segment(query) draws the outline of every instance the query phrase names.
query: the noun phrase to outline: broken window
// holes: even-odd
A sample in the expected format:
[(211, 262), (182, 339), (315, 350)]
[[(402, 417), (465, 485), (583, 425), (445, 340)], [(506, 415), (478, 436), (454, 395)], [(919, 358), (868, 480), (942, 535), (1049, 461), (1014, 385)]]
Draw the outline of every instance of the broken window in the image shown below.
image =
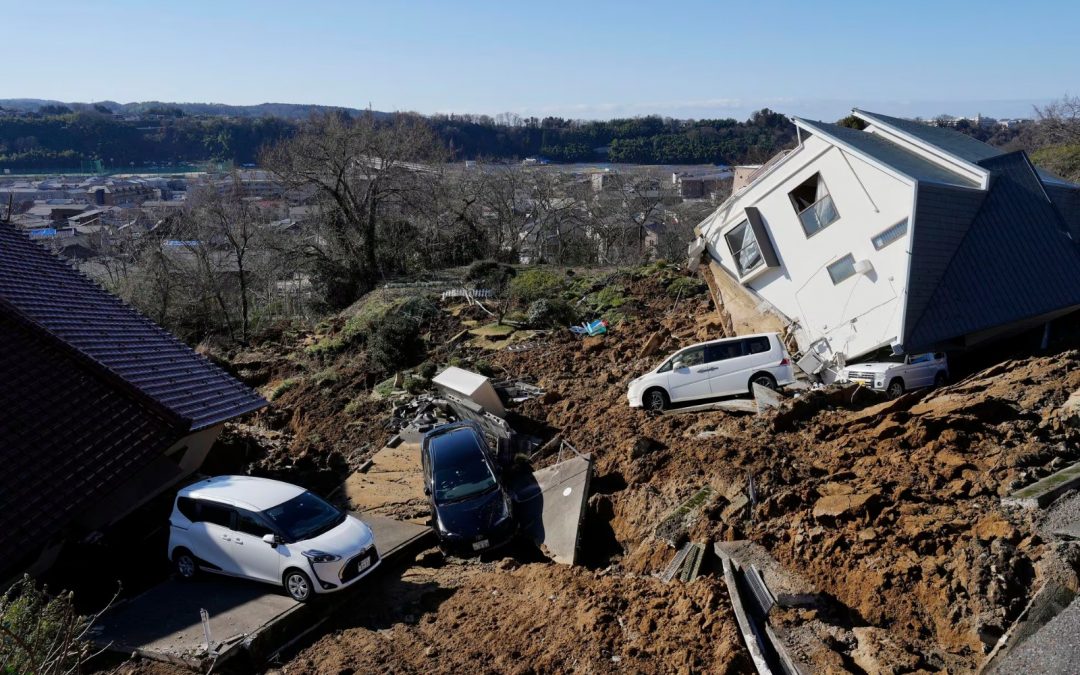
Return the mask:
[(847, 254), (842, 258), (826, 267), (834, 285), (838, 284), (848, 278), (855, 274), (854, 264), (855, 262), (852, 254)]
[(905, 219), (874, 236), (872, 240), (875, 249), (879, 250), (903, 237), (907, 233), (908, 225), (908, 221), (905, 217)]
[(806, 180), (789, 193), (789, 197), (798, 215), (807, 236), (811, 236), (837, 220), (839, 216), (824, 181), (819, 172)]
[(755, 269), (764, 262), (758, 242), (753, 229), (748, 220), (743, 220), (725, 235), (725, 239), (734, 259), (739, 275), (744, 276), (749, 272)]

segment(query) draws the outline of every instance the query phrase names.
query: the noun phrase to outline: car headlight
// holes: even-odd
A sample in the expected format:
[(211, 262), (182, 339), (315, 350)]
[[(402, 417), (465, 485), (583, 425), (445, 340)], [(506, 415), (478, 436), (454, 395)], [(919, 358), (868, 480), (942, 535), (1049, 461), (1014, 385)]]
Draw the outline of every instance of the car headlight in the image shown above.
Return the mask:
[(302, 552), (302, 555), (306, 557), (314, 563), (324, 563), (337, 561), (342, 558), (338, 555), (316, 550), (308, 550)]

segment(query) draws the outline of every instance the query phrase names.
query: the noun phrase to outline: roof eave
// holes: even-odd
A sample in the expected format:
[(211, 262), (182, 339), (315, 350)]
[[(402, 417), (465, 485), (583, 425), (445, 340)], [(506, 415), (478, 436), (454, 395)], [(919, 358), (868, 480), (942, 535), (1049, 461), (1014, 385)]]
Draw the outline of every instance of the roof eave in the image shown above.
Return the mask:
[(852, 114), (863, 121), (873, 125), (886, 128), (891, 132), (931, 154), (955, 163), (964, 167), (981, 177), (979, 189), (986, 190), (989, 180), (989, 171), (979, 165), (923, 140), (876, 117), (872, 113), (868, 113), (857, 108), (852, 108)]

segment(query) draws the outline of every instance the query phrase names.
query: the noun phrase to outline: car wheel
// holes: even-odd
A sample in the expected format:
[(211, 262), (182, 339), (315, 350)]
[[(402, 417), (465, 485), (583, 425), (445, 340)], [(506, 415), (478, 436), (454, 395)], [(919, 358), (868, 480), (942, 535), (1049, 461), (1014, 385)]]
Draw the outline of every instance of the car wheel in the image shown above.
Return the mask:
[(288, 595), (298, 602), (306, 602), (310, 600), (313, 594), (313, 587), (310, 578), (302, 571), (293, 569), (286, 572), (283, 579), (283, 584)]
[(749, 390), (752, 396), (753, 394), (753, 385), (756, 384), (771, 390), (776, 391), (778, 387), (775, 377), (768, 373), (760, 373), (751, 378)]
[(662, 412), (671, 404), (667, 394), (661, 389), (651, 389), (644, 394), (644, 404), (647, 409), (656, 412)]
[(174, 565), (177, 575), (184, 580), (189, 580), (193, 579), (197, 576), (198, 570), (197, 562), (192, 554), (185, 549), (178, 549), (174, 554)]
[(940, 371), (935, 375), (934, 384), (935, 387), (941, 387), (946, 385), (948, 379), (946, 374), (944, 371)]
[(898, 398), (904, 394), (906, 390), (903, 380), (900, 378), (894, 378), (889, 384), (886, 391), (888, 396), (891, 398)]

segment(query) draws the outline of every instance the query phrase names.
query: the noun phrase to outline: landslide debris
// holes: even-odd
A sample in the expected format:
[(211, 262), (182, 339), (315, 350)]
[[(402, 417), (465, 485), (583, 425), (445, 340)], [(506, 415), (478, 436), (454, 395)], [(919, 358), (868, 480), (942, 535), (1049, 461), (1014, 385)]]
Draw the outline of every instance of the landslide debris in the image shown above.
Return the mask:
[[(693, 584), (663, 584), (654, 578), (676, 552), (665, 539), (751, 540), (820, 589), (830, 604), (798, 620), (821, 622), (837, 657), (821, 662), (827, 670), (871, 668), (887, 662), (894, 671), (974, 671), (1029, 601), (1048, 547), (1028, 514), (1003, 510), (1000, 496), (1080, 458), (1080, 432), (1067, 399), (1080, 388), (1080, 353), (1073, 351), (1004, 361), (942, 389), (912, 392), (888, 402), (864, 390), (834, 388), (803, 393), (772, 413), (743, 417), (721, 412), (658, 416), (627, 407), (626, 384), (679, 346), (724, 335), (706, 296), (672, 298), (663, 291), (671, 276), (635, 274), (605, 280), (619, 289), (618, 306), (581, 318), (615, 318), (608, 336), (580, 339), (561, 329), (530, 337), (527, 348), (511, 351), (451, 338), (462, 333), (461, 307), (442, 307), (447, 320), (426, 335), (429, 362), (486, 366), (493, 373), (536, 381), (547, 393), (516, 406), (512, 413), (545, 441), (557, 434), (595, 458), (597, 472), (585, 526), (584, 568), (569, 568), (542, 561), (424, 565), (409, 567), (400, 583), (387, 573), (361, 608), (345, 614), (334, 633), (318, 639), (286, 666), (290, 672), (565, 672), (570, 671), (743, 672), (748, 669), (720, 575), (710, 568)], [(289, 468), (308, 461), (315, 471), (348, 473), (352, 458), (377, 449), (386, 439), (392, 403), (373, 394), (374, 380), (361, 354), (345, 353), (318, 366), (336, 368), (337, 379), (320, 385), (302, 358), (289, 362), (303, 382), (283, 393), (245, 435), (282, 434), (258, 469), (289, 475)], [(712, 497), (673, 528), (657, 534), (658, 525), (706, 486)], [(287, 368), (276, 370), (268, 381), (292, 376)]]

